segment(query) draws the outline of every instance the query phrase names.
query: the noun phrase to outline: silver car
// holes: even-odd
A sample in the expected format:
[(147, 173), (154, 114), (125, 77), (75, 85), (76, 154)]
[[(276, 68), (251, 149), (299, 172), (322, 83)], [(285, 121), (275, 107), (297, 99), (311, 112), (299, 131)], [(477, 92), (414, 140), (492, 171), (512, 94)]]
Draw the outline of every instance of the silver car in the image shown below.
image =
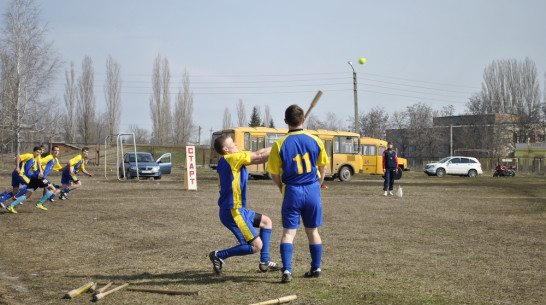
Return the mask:
[(480, 162), (475, 158), (471, 157), (457, 156), (447, 157), (435, 163), (430, 163), (425, 166), (424, 172), (430, 176), (435, 175), (441, 177), (447, 174), (450, 175), (461, 175), (465, 176), (474, 177), (483, 173)]

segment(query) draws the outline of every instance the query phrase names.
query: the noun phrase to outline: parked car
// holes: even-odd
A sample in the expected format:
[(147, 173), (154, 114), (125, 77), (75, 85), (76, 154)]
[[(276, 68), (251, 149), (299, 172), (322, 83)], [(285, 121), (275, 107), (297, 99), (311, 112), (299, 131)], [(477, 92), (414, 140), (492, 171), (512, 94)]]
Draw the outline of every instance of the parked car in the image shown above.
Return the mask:
[(137, 163), (138, 165), (138, 177), (153, 178), (157, 180), (161, 178), (163, 174), (170, 174), (172, 166), (172, 157), (171, 153), (165, 153), (158, 159), (156, 161), (151, 153), (143, 152), (137, 152), (135, 157), (135, 152), (125, 153), (122, 163), (119, 166), (119, 174), (122, 179), (125, 175), (129, 180), (137, 176)]
[(450, 175), (462, 175), (472, 177), (474, 177), (483, 173), (480, 162), (475, 158), (471, 157), (457, 156), (447, 157), (435, 163), (430, 163), (425, 166), (424, 172), (430, 176), (435, 175), (441, 177), (447, 174)]

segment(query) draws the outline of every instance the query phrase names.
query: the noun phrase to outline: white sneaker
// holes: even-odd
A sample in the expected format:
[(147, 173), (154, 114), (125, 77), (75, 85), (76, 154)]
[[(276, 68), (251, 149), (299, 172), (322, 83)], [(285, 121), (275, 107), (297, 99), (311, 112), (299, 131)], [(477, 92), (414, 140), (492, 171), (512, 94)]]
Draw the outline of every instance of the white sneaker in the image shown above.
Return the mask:
[(392, 191), (389, 191), (389, 195), (392, 196), (393, 196), (393, 195)]
[(382, 195), (387, 196), (387, 191), (384, 191), (384, 194)]

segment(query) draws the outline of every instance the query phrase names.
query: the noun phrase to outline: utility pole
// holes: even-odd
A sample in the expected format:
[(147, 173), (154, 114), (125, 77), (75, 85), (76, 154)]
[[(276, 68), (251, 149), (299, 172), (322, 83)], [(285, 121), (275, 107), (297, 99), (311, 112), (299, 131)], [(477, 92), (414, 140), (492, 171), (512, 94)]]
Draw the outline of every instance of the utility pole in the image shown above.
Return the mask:
[(201, 144), (201, 133), (202, 127), (200, 126), (198, 126), (199, 133), (198, 142), (199, 147)]

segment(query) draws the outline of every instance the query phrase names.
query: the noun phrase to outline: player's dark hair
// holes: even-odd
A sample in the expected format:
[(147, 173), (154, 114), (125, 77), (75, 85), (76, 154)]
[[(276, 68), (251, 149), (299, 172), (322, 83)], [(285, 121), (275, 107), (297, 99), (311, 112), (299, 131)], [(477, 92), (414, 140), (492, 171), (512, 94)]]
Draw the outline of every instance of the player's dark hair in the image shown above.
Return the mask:
[(89, 148), (87, 147), (83, 147), (81, 151), (84, 152), (84, 151), (88, 151), (89, 153)]
[(299, 106), (294, 104), (294, 105), (289, 106), (285, 111), (285, 118), (289, 126), (298, 126), (302, 124), (304, 116), (304, 110), (300, 107)]
[(217, 138), (216, 138), (214, 142), (214, 148), (217, 153), (221, 155), (223, 155), (225, 154), (223, 150), (224, 145), (226, 140), (229, 136), (221, 136)]
[(51, 149), (52, 151), (56, 149), (56, 148), (60, 150), (60, 147), (56, 145), (52, 146)]
[(33, 151), (36, 151), (41, 150), (43, 149), (39, 146), (35, 146), (33, 149)]

